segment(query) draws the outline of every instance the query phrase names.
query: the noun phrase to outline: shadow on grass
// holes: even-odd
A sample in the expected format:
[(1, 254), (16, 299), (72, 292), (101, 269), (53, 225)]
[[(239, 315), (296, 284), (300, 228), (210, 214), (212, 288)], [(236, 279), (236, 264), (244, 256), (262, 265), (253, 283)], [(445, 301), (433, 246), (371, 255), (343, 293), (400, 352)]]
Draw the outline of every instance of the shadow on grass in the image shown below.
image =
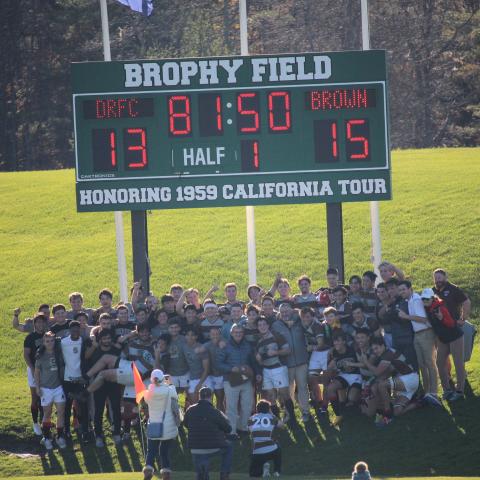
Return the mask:
[(65, 473), (70, 474), (77, 474), (82, 473), (82, 469), (80, 464), (77, 458), (75, 450), (71, 448), (67, 447), (67, 449), (61, 450), (58, 451), (58, 454), (62, 457), (65, 468)]
[(41, 459), (44, 472), (46, 475), (59, 474), (64, 474), (63, 467), (59, 462), (56, 456), (58, 454), (54, 449), (52, 452), (41, 454)]

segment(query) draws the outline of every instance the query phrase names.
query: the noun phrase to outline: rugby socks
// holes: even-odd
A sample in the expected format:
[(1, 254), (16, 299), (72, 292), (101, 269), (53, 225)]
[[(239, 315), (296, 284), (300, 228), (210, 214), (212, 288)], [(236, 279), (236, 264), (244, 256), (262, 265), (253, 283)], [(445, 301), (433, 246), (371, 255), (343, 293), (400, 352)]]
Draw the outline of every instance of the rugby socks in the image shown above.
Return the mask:
[(31, 404), (31, 411), (32, 419), (34, 423), (38, 423), (38, 418), (42, 419), (43, 417), (43, 409), (40, 403), (40, 399), (38, 398), (36, 402)]
[(340, 416), (342, 415), (343, 403), (341, 402), (336, 398), (337, 399), (331, 400), (331, 404), (334, 412), (336, 416)]
[(39, 413), (39, 409), (37, 405), (31, 405), (31, 412), (32, 418), (34, 423), (38, 423)]
[(42, 432), (45, 439), (46, 437), (46, 439), (50, 438), (50, 433), (52, 425), (50, 421), (46, 421), (48, 422), (42, 422)]

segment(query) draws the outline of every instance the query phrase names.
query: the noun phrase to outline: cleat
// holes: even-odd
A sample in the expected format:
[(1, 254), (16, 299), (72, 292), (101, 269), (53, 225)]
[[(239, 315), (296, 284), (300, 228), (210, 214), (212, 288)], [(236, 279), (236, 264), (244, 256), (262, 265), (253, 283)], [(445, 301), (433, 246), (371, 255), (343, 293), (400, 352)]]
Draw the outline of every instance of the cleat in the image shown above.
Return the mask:
[(40, 443), (45, 447), (47, 451), (49, 451), (53, 450), (53, 444), (51, 440), (47, 438), (43, 437)]
[(105, 444), (102, 438), (103, 437), (97, 436), (95, 440), (95, 446), (98, 448), (104, 448), (105, 446)]
[(424, 400), (429, 404), (437, 407), (441, 407), (443, 406), (441, 402), (437, 396), (433, 394), (429, 393), (424, 396)]
[(451, 393), (453, 394), (449, 397), (448, 401), (453, 402), (460, 400), (464, 400), (465, 398), (463, 392), (454, 391), (456, 392)]
[(445, 390), (442, 396), (442, 399), (448, 401), (450, 400), (450, 397), (456, 392), (453, 390)]
[(56, 442), (57, 445), (59, 449), (64, 449), (68, 446), (67, 445), (66, 441), (64, 437), (57, 437)]
[(38, 436), (42, 436), (42, 431), (41, 426), (37, 423), (33, 423), (33, 428), (34, 434)]
[(154, 472), (154, 471), (153, 467), (146, 465), (143, 469), (144, 480), (148, 480), (152, 479)]
[(121, 445), (122, 441), (122, 440), (121, 436), (117, 434), (118, 435), (113, 435), (113, 437), (112, 437), (115, 444), (116, 446)]
[(302, 414), (302, 421), (303, 423), (307, 423), (311, 421), (312, 419), (311, 414), (307, 412)]
[(263, 469), (262, 478), (270, 478), (270, 462), (269, 464), (268, 462), (263, 465)]

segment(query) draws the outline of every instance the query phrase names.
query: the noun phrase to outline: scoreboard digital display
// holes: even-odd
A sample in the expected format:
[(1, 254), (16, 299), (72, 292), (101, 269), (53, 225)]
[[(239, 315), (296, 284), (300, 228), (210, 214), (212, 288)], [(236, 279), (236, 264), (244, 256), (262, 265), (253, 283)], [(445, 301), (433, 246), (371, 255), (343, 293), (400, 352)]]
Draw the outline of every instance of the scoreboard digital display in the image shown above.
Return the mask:
[(77, 206), (79, 211), (204, 207), (215, 206), (381, 200), (390, 199), (390, 170), (385, 55), (383, 51), (368, 51), (255, 57), (227, 57), (211, 59), (77, 63), (72, 65), (77, 191)]

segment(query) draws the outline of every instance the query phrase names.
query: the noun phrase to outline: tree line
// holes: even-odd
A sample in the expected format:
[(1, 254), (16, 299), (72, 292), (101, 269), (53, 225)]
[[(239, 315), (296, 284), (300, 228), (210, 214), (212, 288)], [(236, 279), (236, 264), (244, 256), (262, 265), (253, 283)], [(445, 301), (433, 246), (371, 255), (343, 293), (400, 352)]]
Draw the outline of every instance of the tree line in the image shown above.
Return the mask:
[[(369, 0), (370, 37), (371, 47), (387, 50), (390, 96), (391, 148), (418, 148), (438, 146), (475, 146), (480, 144), (480, 0)], [(70, 82), (70, 62), (103, 60), (99, 2), (94, 0), (1, 0), (0, 5), (0, 39), (0, 170), (7, 171), (73, 167), (73, 127)], [(167, 58), (240, 54), (238, 0), (154, 0), (154, 13), (147, 18), (111, 0), (109, 8), (112, 59)], [(267, 54), (310, 51), (335, 51), (361, 49), (361, 27), (360, 0), (248, 0), (250, 54)]]

